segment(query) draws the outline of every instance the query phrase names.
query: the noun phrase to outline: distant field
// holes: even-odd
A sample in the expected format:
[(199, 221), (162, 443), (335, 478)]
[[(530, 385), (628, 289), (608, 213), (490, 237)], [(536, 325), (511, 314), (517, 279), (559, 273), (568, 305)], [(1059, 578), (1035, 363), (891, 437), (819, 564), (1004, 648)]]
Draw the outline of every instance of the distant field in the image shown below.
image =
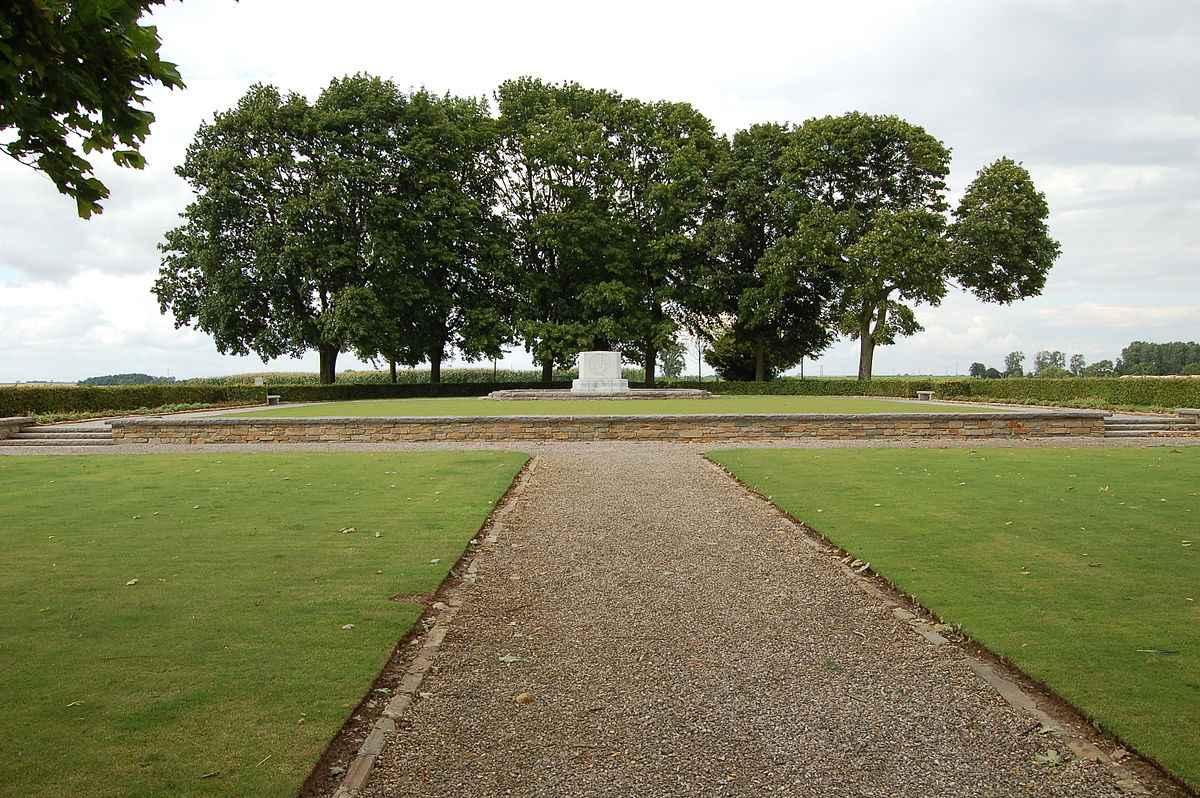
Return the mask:
[(708, 399), (610, 400), (547, 400), (505, 401), (486, 399), (433, 399), (377, 400), (326, 403), (240, 412), (237, 416), (324, 417), (500, 416), (505, 415), (636, 415), (659, 414), (854, 414), (879, 413), (990, 412), (998, 409), (969, 406), (951, 406), (895, 400), (814, 396), (720, 396)]
[(337, 730), (365, 695), (393, 647), (423, 610), (406, 599), (437, 588), (525, 460), (524, 454), (479, 451), (400, 453), (273, 453), (1, 458), (0, 466), (0, 796), (93, 798), (124, 796), (294, 796)]
[(860, 559), (945, 619), (1012, 662), (1195, 787), (1200, 787), (1200, 516), (1200, 447), (1150, 448), (936, 450), (726, 450), (708, 455), (765, 496)]

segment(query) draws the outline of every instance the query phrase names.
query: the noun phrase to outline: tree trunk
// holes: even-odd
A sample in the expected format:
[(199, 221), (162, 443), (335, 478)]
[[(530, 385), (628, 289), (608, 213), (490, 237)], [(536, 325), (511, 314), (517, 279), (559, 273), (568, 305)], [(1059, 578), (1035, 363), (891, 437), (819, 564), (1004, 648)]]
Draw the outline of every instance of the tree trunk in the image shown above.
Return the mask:
[(871, 336), (869, 326), (864, 329), (860, 330), (860, 355), (858, 375), (858, 381), (869, 381), (872, 377), (873, 356), (874, 342)]
[(652, 343), (647, 342), (645, 359), (644, 364), (644, 381), (646, 386), (651, 388), (655, 386), (656, 376), (656, 366), (657, 350)]
[(444, 355), (444, 347), (439, 345), (432, 349), (428, 355), (430, 364), (430, 384), (438, 384), (441, 382), (441, 366)]
[(395, 360), (389, 360), (390, 376), (390, 381), (393, 385), (397, 383), (397, 365)]
[(755, 381), (766, 381), (766, 342), (764, 337), (757, 336), (754, 343), (755, 355)]
[(334, 384), (336, 376), (336, 359), (339, 352), (338, 347), (327, 344), (319, 344), (318, 347), (320, 362), (319, 382), (322, 384)]
[(541, 382), (547, 385), (551, 384), (553, 380), (553, 360), (548, 358), (548, 359), (542, 361), (541, 366), (542, 367)]

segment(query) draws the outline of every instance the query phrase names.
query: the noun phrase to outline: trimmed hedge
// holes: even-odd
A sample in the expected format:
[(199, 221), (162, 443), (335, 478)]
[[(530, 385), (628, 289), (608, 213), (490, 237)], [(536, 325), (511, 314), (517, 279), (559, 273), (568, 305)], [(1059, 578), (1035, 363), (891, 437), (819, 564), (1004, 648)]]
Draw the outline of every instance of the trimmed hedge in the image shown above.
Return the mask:
[(1063, 403), (1085, 401), (1121, 406), (1200, 407), (1200, 378), (1145, 378), (1073, 377), (1064, 379), (1042, 378), (969, 379), (960, 378), (886, 379), (861, 382), (853, 379), (807, 379), (785, 378), (770, 382), (671, 382), (672, 387), (702, 388), (718, 394), (747, 395), (760, 394), (781, 395), (834, 395), (914, 398), (918, 390), (933, 390), (939, 398), (977, 399), (1019, 403)]
[[(441, 384), (455, 384), (468, 383), (494, 385), (511, 385), (540, 381), (541, 370), (522, 370), (500, 369), (495, 372), (490, 368), (455, 368), (441, 370)], [(317, 374), (277, 372), (264, 372), (218, 377), (188, 379), (183, 383), (197, 385), (252, 385), (255, 378), (260, 376), (273, 392), (276, 387), (307, 385), (320, 385)], [(335, 384), (368, 384), (391, 385), (390, 373), (386, 371), (344, 371), (337, 374)], [(397, 370), (397, 385), (430, 384), (430, 373), (428, 369), (402, 369)], [(559, 369), (554, 372), (553, 378), (555, 382), (570, 381), (578, 377), (578, 369)], [(622, 368), (622, 376), (631, 382), (643, 380), (643, 370), (636, 368)]]
[(130, 411), (176, 404), (266, 404), (266, 389), (262, 386), (216, 386), (165, 384), (148, 384), (124, 386), (58, 386), (54, 387), (20, 386), (0, 388), (0, 417), (56, 413)]

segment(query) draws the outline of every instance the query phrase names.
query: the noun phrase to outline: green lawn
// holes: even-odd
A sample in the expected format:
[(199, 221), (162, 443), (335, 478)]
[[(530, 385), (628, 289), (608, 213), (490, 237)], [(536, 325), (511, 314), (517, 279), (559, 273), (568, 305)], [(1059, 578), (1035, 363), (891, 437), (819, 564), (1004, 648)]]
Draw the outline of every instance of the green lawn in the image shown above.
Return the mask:
[(393, 646), (420, 613), (422, 607), (390, 598), (434, 591), (526, 459), (526, 455), (483, 451), (411, 453), (299, 453), (19, 457), (0, 458), (0, 706), (0, 796), (294, 796), (332, 736), (366, 693)]
[(831, 414), (886, 413), (987, 412), (998, 408), (953, 406), (852, 397), (798, 396), (720, 396), (707, 399), (557, 400), (525, 400), (503, 401), (483, 398), (443, 399), (373, 400), (327, 403), (241, 412), (238, 416), (316, 417), (349, 416), (372, 417), (436, 416), (557, 415), (704, 414), (810, 413)]
[(1200, 524), (1200, 447), (1138, 449), (834, 450), (722, 450), (709, 456), (793, 515), (863, 560), (925, 606), (1050, 687), (1106, 727), (1195, 786), (1200, 786)]

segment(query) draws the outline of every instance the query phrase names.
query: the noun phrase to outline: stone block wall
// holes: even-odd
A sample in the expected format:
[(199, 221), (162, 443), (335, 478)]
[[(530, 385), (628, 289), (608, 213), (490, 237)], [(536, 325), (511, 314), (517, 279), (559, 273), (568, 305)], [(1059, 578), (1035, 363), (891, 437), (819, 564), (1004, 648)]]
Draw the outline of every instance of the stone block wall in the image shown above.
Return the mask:
[(0, 439), (7, 438), (20, 431), (25, 427), (34, 425), (36, 421), (33, 417), (5, 417), (0, 419)]
[(460, 441), (482, 442), (545, 441), (642, 441), (713, 442), (802, 439), (958, 439), (1104, 435), (1103, 411), (1011, 412), (1006, 413), (967, 413), (820, 415), (812, 414), (600, 416), (527, 416), (359, 418), (218, 418), (198, 419), (141, 418), (112, 421), (114, 444), (350, 443)]

